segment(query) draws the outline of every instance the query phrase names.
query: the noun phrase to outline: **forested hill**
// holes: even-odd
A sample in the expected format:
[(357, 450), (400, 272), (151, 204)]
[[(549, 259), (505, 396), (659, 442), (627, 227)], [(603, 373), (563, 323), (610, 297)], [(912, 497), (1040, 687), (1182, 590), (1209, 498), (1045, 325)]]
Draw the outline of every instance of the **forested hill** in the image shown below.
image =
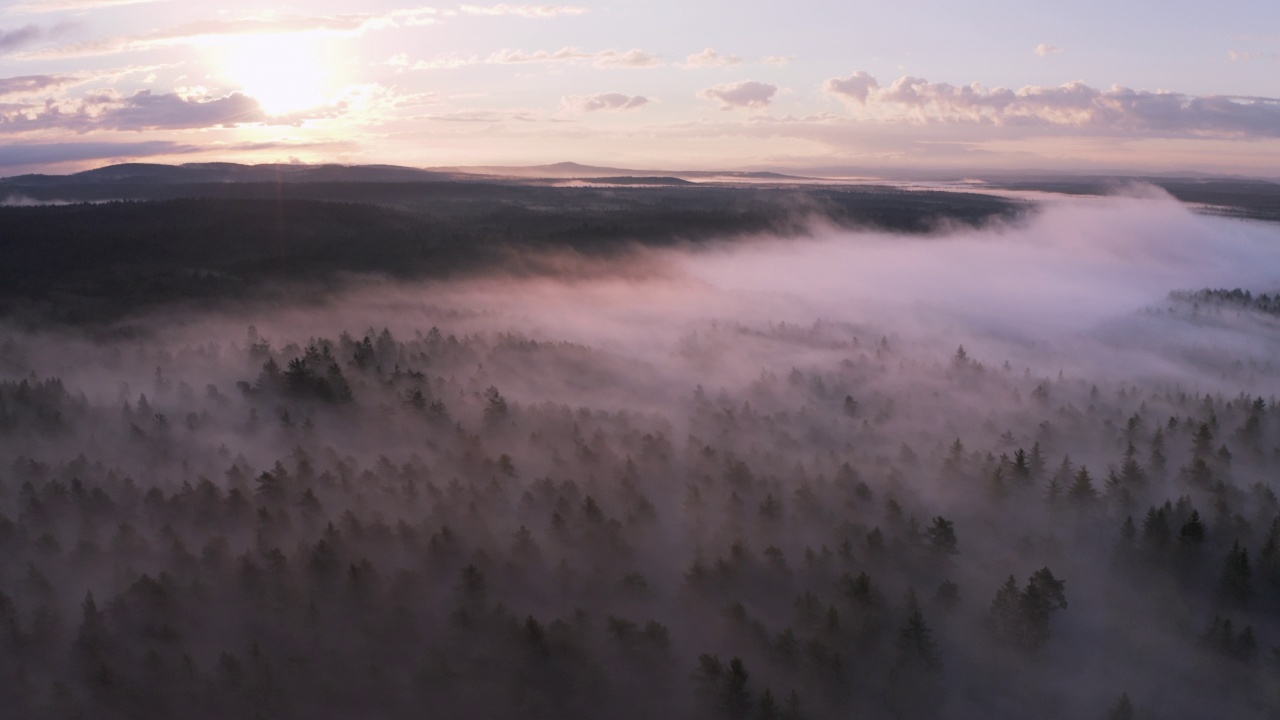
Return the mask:
[[(138, 309), (177, 300), (224, 297), (269, 280), (331, 281), (342, 273), (367, 272), (406, 277), (435, 277), (495, 268), (515, 250), (554, 249), (599, 255), (619, 252), (631, 247), (706, 241), (746, 234), (804, 234), (814, 221), (903, 232), (925, 232), (949, 223), (980, 224), (994, 218), (1015, 216), (1024, 206), (983, 195), (878, 189), (689, 187), (560, 188), (472, 183), (312, 183), (286, 184), (96, 184), (56, 189), (76, 199), (95, 199), (94, 203), (0, 206), (0, 314), (74, 323), (115, 319)], [(97, 202), (113, 195), (146, 200)]]

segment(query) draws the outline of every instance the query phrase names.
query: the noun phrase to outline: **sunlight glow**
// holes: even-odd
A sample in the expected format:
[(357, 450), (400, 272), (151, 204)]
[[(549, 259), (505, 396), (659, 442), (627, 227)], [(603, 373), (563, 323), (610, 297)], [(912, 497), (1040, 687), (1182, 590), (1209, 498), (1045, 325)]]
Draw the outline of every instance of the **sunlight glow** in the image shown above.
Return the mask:
[(217, 65), (224, 80), (258, 101), (266, 112), (272, 115), (283, 115), (324, 105), (330, 102), (337, 85), (336, 70), (337, 65), (330, 42), (326, 38), (297, 34), (242, 36), (219, 48)]

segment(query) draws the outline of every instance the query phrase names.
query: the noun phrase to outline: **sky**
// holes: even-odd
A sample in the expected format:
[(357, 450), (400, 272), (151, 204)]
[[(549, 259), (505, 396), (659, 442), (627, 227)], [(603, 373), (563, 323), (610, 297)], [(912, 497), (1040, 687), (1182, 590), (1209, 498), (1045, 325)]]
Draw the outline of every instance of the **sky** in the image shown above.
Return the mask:
[(290, 162), (383, 163), (424, 167), (572, 162), (639, 169), (772, 169), (856, 176), (888, 171), (1185, 172), (1280, 177), (1280, 3), (1227, 0), (1210, 5), (1182, 0), (1043, 3), (1004, 0), (861, 2), (674, 0), (617, 0), (568, 4), (418, 4), (414, 2), (314, 0), (305, 3), (169, 0), (0, 0), (0, 176), (29, 172), (65, 173), (117, 162)]

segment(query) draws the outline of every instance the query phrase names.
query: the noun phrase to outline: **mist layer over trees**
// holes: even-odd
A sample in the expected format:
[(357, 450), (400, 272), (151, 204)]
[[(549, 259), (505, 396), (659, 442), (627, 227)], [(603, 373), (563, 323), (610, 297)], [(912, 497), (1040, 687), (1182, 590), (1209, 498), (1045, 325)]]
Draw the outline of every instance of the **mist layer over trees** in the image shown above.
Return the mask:
[(0, 316), (24, 320), (29, 325), (105, 323), (163, 305), (250, 297), (279, 301), (304, 285), (317, 295), (328, 295), (357, 273), (377, 273), (407, 280), (493, 273), (496, 267), (518, 272), (536, 256), (556, 252), (595, 258), (613, 257), (636, 247), (696, 245), (747, 235), (797, 235), (809, 232), (814, 223), (918, 233), (953, 225), (979, 226), (991, 220), (1018, 216), (1024, 204), (987, 194), (903, 190), (889, 187), (753, 187), (702, 185), (686, 187), (574, 188), (491, 182), (185, 182), (180, 178), (124, 178), (80, 184), (72, 177), (25, 176), (0, 181), (0, 225), (6, 232), (0, 247)]
[(1168, 198), (1108, 199), (1061, 202), (1020, 223), (917, 237), (835, 229), (686, 250), (656, 249), (565, 267), (551, 276), (501, 276), (421, 283), (370, 279), (337, 295), (138, 316), (122, 331), (7, 329), (0, 347), (0, 700), (17, 717), (1027, 718), (1271, 717), (1280, 705), (1280, 420), (1276, 416), (1280, 232), (1272, 226), (1193, 216)]

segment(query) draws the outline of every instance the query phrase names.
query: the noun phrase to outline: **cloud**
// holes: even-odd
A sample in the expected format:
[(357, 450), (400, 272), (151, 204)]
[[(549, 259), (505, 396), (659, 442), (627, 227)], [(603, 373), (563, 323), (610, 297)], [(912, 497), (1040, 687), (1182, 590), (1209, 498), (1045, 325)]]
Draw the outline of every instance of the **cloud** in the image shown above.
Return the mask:
[(36, 60), (86, 57), (144, 50), (160, 47), (197, 43), (224, 36), (295, 33), (319, 33), (354, 35), (368, 31), (393, 27), (433, 24), (436, 10), (424, 7), (395, 10), (379, 14), (356, 13), (332, 15), (284, 15), (200, 20), (136, 35), (116, 36), (22, 53), (20, 59)]
[(460, 9), (464, 14), (487, 16), (502, 16), (507, 15), (538, 19), (555, 17), (562, 15), (580, 15), (589, 12), (588, 8), (576, 6), (550, 5), (535, 5), (529, 4), (519, 5), (500, 4), (493, 6), (462, 5)]
[(662, 64), (661, 59), (637, 49), (632, 49), (624, 52), (605, 51), (598, 56), (594, 64), (599, 67), (627, 67), (640, 68), (655, 67)]
[(1280, 60), (1280, 53), (1272, 52), (1228, 50), (1227, 55), (1227, 62), (1242, 62), (1247, 63), (1257, 59), (1276, 61)]
[(704, 99), (719, 101), (721, 105), (721, 110), (731, 110), (737, 108), (762, 109), (768, 106), (778, 89), (775, 85), (752, 81), (740, 81), (735, 83), (721, 84), (700, 91), (697, 96)]
[[(357, 35), (368, 31), (434, 24), (442, 12), (432, 7), (419, 6), (376, 13), (349, 13), (325, 15), (287, 14), (206, 19), (132, 35), (121, 35), (23, 53), (20, 58), (32, 60), (85, 57), (146, 50), (158, 47), (198, 43), (219, 37), (242, 35), (296, 33), (322, 33), (344, 35)], [(462, 11), (468, 14), (490, 16), (508, 15), (532, 18), (545, 18), (563, 15), (575, 15), (587, 12), (587, 8), (553, 5), (500, 5), (488, 7), (465, 5)], [(35, 25), (14, 32), (26, 32)], [(656, 64), (652, 58), (646, 64)]]
[(411, 66), (411, 69), (418, 70), (449, 69), (479, 64), (483, 61), (478, 56), (464, 56), (456, 54), (449, 54), (441, 56), (429, 61), (418, 61)]
[(765, 56), (762, 60), (765, 64), (785, 66), (795, 59), (795, 56), (789, 55), (784, 56), (776, 55), (772, 55), (770, 56)]
[(4, 96), (38, 92), (45, 89), (58, 87), (76, 82), (80, 79), (73, 76), (51, 75), (32, 75), (7, 78), (0, 78), (0, 97)]
[(471, 123), (484, 123), (493, 124), (511, 121), (526, 123), (537, 122), (539, 118), (526, 111), (463, 110), (450, 112), (427, 114), (420, 119), (444, 122)]
[(45, 30), (34, 24), (29, 24), (17, 29), (8, 31), (0, 30), (0, 53), (7, 53), (12, 52), (39, 41), (45, 37)]
[(98, 129), (130, 131), (227, 127), (251, 123), (296, 124), (300, 118), (269, 116), (253, 98), (237, 93), (219, 97), (205, 96), (186, 96), (175, 93), (155, 94), (148, 90), (143, 90), (124, 98), (108, 91), (85, 98), (74, 104), (60, 104), (50, 101), (41, 106), (32, 106), (0, 115), (0, 132), (22, 132), (58, 128), (82, 132)]
[(1063, 50), (1051, 44), (1043, 43), (1039, 43), (1033, 50), (1034, 54), (1040, 57), (1045, 57), (1049, 55), (1061, 53)]
[(144, 90), (131, 96), (120, 106), (106, 113), (98, 123), (103, 126), (121, 130), (184, 129), (234, 125), (267, 121), (268, 117), (256, 100), (240, 93), (214, 98), (186, 98), (175, 93), (157, 94)]
[(604, 110), (615, 111), (622, 111), (635, 109), (647, 104), (651, 101), (643, 96), (630, 96), (615, 92), (609, 92), (586, 96), (566, 96), (561, 100), (564, 107), (576, 112), (586, 113)]
[(529, 53), (522, 50), (504, 49), (490, 55), (484, 62), (490, 64), (554, 63), (558, 62), (579, 63), (589, 63), (598, 67), (631, 67), (635, 68), (654, 67), (662, 64), (660, 59), (637, 49), (621, 51), (611, 49), (595, 52), (587, 52), (575, 47), (565, 47), (553, 52), (543, 50)]
[(825, 90), (857, 104), (868, 117), (884, 120), (909, 120), (916, 123), (970, 123), (1006, 126), (1065, 128), (1094, 132), (1182, 137), (1223, 137), (1227, 138), (1280, 137), (1280, 99), (1263, 97), (1221, 96), (1195, 96), (1172, 92), (1151, 92), (1116, 86), (1108, 90), (1096, 89), (1077, 81), (1057, 86), (1027, 86), (1017, 90), (999, 87), (990, 90), (977, 83), (960, 87), (905, 75), (886, 87), (861, 70), (848, 77), (827, 80)]
[(13, 5), (9, 8), (11, 12), (26, 13), (42, 13), (85, 10), (140, 4), (146, 4), (162, 2), (167, 2), (171, 0), (36, 0), (29, 2), (20, 2)]
[(708, 47), (699, 53), (689, 55), (686, 59), (684, 67), (688, 68), (707, 67), (720, 67), (740, 64), (742, 61), (740, 57), (729, 55), (722, 55), (712, 48)]
[(869, 93), (880, 87), (876, 79), (864, 71), (856, 71), (848, 77), (828, 79), (824, 84), (824, 88), (827, 92), (841, 96), (848, 100), (853, 100), (861, 104), (865, 104)]
[(466, 56), (455, 53), (443, 55), (431, 60), (419, 60), (415, 62), (411, 62), (407, 53), (402, 52), (392, 56), (383, 63), (388, 66), (413, 70), (426, 70), (449, 69), (480, 64), (484, 62), (480, 57), (474, 55)]
[(204, 150), (198, 146), (167, 141), (143, 141), (125, 143), (105, 142), (28, 143), (0, 145), (0, 167), (12, 167), (56, 164), (70, 162), (93, 160), (120, 160), (151, 156), (195, 153)]

